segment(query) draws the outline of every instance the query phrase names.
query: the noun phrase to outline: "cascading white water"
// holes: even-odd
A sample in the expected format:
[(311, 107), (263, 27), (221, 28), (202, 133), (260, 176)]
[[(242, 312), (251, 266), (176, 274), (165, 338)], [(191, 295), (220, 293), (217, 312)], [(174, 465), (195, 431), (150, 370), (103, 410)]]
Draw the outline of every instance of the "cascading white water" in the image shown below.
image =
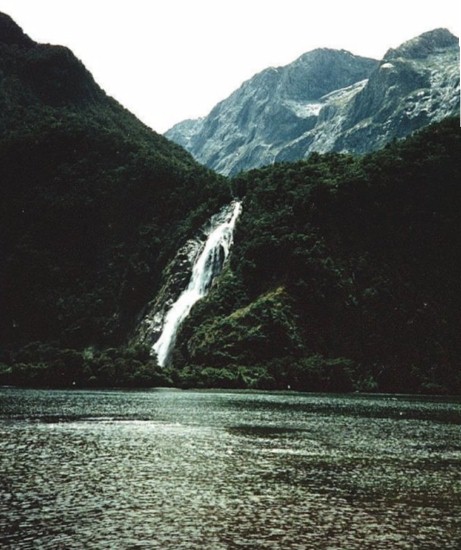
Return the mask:
[(159, 366), (164, 366), (167, 362), (174, 343), (179, 326), (189, 313), (195, 303), (206, 295), (214, 279), (221, 271), (230, 249), (233, 239), (233, 234), (236, 221), (241, 211), (241, 202), (234, 202), (217, 215), (214, 224), (212, 219), (212, 225), (203, 249), (198, 255), (194, 263), (191, 278), (189, 284), (166, 314), (161, 335), (154, 345), (152, 350), (156, 353)]

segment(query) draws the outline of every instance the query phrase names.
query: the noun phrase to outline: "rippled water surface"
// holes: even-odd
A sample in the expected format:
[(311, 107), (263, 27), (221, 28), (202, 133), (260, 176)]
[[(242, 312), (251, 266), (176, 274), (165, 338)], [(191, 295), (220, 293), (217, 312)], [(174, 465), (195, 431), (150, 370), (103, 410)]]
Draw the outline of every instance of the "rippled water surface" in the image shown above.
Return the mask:
[(0, 547), (13, 549), (136, 548), (187, 549), (266, 548), (279, 549), (461, 549), (461, 404), (459, 400), (376, 396), (333, 396), (286, 393), (148, 391), (144, 392), (50, 391), (0, 389)]

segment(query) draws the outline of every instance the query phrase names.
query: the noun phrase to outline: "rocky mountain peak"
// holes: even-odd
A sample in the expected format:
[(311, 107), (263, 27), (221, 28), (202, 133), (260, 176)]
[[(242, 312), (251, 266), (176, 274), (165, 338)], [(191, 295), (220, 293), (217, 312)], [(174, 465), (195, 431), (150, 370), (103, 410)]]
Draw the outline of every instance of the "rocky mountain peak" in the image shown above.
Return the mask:
[(459, 113), (459, 54), (458, 39), (446, 29), (435, 29), (410, 40), (395, 49), (389, 50), (382, 62), (357, 56), (347, 51), (322, 48), (305, 53), (288, 65), (263, 71), (247, 81), (229, 97), (221, 102), (205, 118), (176, 125), (165, 135), (187, 149), (200, 162), (226, 175), (232, 175), (244, 170), (282, 161), (292, 161), (307, 157), (312, 152), (324, 153), (329, 151), (363, 153), (381, 148), (394, 138), (401, 138), (431, 123)]
[(384, 60), (389, 60), (397, 58), (418, 59), (423, 59), (429, 55), (448, 48), (455, 47), (459, 47), (459, 39), (451, 33), (446, 28), (439, 28), (424, 33), (412, 39), (405, 42), (397, 48), (388, 50), (384, 57)]
[(24, 47), (30, 47), (34, 45), (34, 41), (27, 36), (19, 26), (15, 23), (11, 17), (6, 14), (0, 12), (0, 45), (4, 44), (9, 45), (16, 45)]
[(283, 86), (287, 97), (296, 100), (318, 100), (326, 94), (340, 88), (348, 86), (368, 76), (377, 64), (376, 60), (356, 56), (345, 50), (338, 50), (327, 48), (318, 48), (302, 55), (292, 63), (282, 68), (283, 74)]

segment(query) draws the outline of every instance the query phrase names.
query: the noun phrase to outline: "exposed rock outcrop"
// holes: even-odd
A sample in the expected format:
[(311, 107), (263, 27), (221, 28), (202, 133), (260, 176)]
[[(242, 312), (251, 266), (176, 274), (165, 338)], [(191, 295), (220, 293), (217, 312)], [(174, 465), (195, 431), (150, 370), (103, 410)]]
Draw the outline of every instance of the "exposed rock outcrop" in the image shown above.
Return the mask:
[(232, 175), (244, 170), (281, 161), (290, 161), (304, 158), (314, 151), (323, 153), (330, 151), (363, 153), (378, 149), (393, 139), (404, 137), (429, 124), (459, 112), (459, 40), (445, 29), (436, 29), (406, 42), (396, 49), (390, 49), (381, 62), (355, 56), (345, 51), (321, 49), (306, 53), (291, 64), (284, 67), (267, 69), (256, 75), (213, 109), (207, 117), (181, 122), (167, 132), (166, 136), (186, 148), (200, 162), (224, 174)]

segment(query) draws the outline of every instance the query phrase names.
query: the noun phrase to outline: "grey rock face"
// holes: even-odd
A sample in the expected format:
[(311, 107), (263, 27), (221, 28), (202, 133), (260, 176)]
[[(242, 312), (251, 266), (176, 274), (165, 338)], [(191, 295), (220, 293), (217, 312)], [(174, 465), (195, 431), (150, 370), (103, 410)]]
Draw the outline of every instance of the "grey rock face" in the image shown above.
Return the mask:
[[(133, 338), (133, 343), (147, 344), (151, 347), (158, 339), (164, 327), (167, 313), (188, 285), (192, 274), (194, 264), (201, 253), (212, 230), (227, 219), (231, 211), (228, 206), (213, 216), (198, 230), (194, 237), (186, 242), (179, 250), (163, 272), (163, 278), (160, 290), (153, 300), (148, 304)], [(215, 259), (219, 262), (219, 272), (225, 259), (224, 254)], [(231, 208), (236, 208), (233, 203)]]
[(235, 173), (248, 167), (271, 163), (282, 148), (296, 137), (314, 128), (321, 106), (321, 98), (332, 91), (348, 86), (367, 77), (377, 64), (374, 60), (357, 57), (345, 51), (319, 49), (305, 54), (288, 66), (264, 70), (245, 83), (228, 98), (217, 105), (206, 118), (195, 121), (184, 121), (167, 132), (166, 136), (186, 148), (201, 162), (224, 174)]
[(233, 175), (240, 171), (281, 161), (299, 160), (314, 152), (334, 151), (363, 153), (380, 148), (392, 139), (403, 137), (424, 126), (459, 112), (459, 40), (444, 29), (437, 29), (410, 40), (397, 48), (389, 50), (381, 62), (356, 56), (344, 51), (321, 49), (306, 53), (291, 64), (284, 67), (267, 69), (256, 75), (213, 109), (206, 118), (181, 122), (167, 132), (166, 136), (187, 149), (200, 162), (226, 175)]
[(156, 298), (147, 306), (145, 314), (137, 329), (133, 342), (145, 344), (152, 346), (161, 334), (163, 328), (166, 315), (169, 309), (179, 296), (186, 286), (191, 275), (194, 261), (203, 246), (205, 238), (205, 234), (201, 233), (194, 239), (189, 240), (184, 246), (180, 248), (173, 259), (165, 270), (163, 284)]

